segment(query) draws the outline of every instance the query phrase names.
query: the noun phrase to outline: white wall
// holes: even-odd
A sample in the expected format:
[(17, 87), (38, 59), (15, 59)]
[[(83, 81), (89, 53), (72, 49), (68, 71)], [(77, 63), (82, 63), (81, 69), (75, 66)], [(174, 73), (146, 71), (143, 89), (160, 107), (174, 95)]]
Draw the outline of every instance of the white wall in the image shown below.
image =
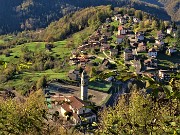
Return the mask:
[(64, 114), (66, 111), (61, 107), (60, 111), (62, 112), (60, 112), (62, 116), (66, 117)]

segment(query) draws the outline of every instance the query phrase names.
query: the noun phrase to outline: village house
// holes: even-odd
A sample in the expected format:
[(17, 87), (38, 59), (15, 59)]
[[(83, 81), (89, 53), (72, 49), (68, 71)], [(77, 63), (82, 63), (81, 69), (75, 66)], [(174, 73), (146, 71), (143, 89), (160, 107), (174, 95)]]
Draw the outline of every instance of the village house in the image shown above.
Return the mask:
[(70, 57), (69, 64), (72, 65), (77, 65), (79, 63), (79, 59), (76, 57)]
[(123, 39), (126, 37), (123, 35), (117, 35), (117, 44), (119, 44), (123, 42)]
[(114, 16), (114, 20), (117, 21), (121, 18), (121, 14), (118, 14)]
[(168, 27), (166, 31), (167, 34), (171, 34), (173, 32), (173, 28), (172, 27)]
[(177, 49), (174, 47), (168, 47), (168, 50), (167, 48), (166, 52), (168, 55), (172, 55), (173, 53), (177, 52)]
[(164, 42), (160, 40), (155, 40), (154, 48), (158, 51), (162, 51), (164, 48)]
[(133, 20), (134, 23), (139, 23), (140, 21), (138, 18), (134, 17)]
[(80, 79), (80, 74), (79, 70), (75, 69), (71, 70), (70, 70), (68, 74), (69, 79), (72, 80), (76, 81)]
[(110, 49), (110, 45), (108, 44), (102, 44), (100, 50), (101, 51), (105, 51)]
[(65, 97), (65, 99), (66, 103), (62, 104), (60, 110), (60, 112), (63, 117), (67, 117), (66, 112), (71, 112), (72, 116), (72, 118), (71, 118), (74, 122), (75, 124), (83, 122), (81, 120), (81, 117), (87, 119), (89, 123), (95, 122), (96, 120), (96, 116), (91, 110), (91, 109), (85, 107), (89, 105), (88, 104), (82, 100), (77, 97), (73, 96), (68, 96), (70, 97)]
[(111, 21), (111, 19), (110, 18), (106, 18), (106, 23), (110, 23)]
[(133, 58), (132, 50), (128, 49), (125, 49), (124, 52), (124, 60), (126, 61), (134, 59)]
[(130, 16), (127, 14), (126, 14), (122, 17), (125, 18), (127, 20), (129, 20)]
[(127, 33), (127, 29), (122, 26), (119, 26), (118, 29), (118, 35), (126, 35)]
[(148, 52), (148, 56), (154, 58), (158, 57), (157, 56), (157, 50), (156, 52), (155, 48), (150, 48)]
[(138, 55), (136, 47), (135, 49), (132, 49), (132, 53), (135, 57), (136, 56)]
[(132, 62), (132, 66), (134, 66), (135, 70), (136, 73), (139, 74), (140, 74), (141, 70), (142, 65), (141, 67), (141, 62), (138, 58), (131, 61)]
[(94, 35), (89, 37), (89, 41), (99, 41), (100, 35)]
[(160, 70), (158, 71), (158, 75), (160, 79), (160, 80), (165, 81), (169, 81), (171, 78), (172, 71), (166, 70)]
[(166, 31), (167, 34), (171, 34), (175, 37), (177, 29), (176, 29), (172, 27), (168, 27)]
[(158, 60), (156, 59), (150, 58), (146, 60), (145, 59), (144, 64), (147, 68), (148, 67), (154, 68), (158, 66)]
[(81, 51), (85, 51), (87, 49), (91, 47), (91, 45), (89, 44), (84, 44), (80, 46), (77, 48), (77, 49)]
[(160, 40), (164, 39), (165, 35), (163, 31), (161, 30), (157, 32), (157, 39)]
[(79, 64), (81, 68), (85, 69), (86, 65), (90, 60), (85, 58), (80, 58), (79, 60)]
[(133, 49), (137, 49), (139, 42), (136, 42), (130, 41), (130, 45)]
[(145, 37), (144, 38), (144, 33), (140, 32), (136, 32), (135, 34), (135, 38), (137, 42), (143, 41)]
[(160, 45), (164, 45), (164, 42), (161, 40), (157, 40), (156, 38), (155, 43)]
[(98, 41), (96, 41), (92, 42), (94, 41), (87, 43), (89, 44), (91, 49), (93, 48), (97, 48), (100, 47), (101, 43)]
[(157, 75), (155, 71), (154, 72), (154, 68), (149, 70), (148, 70), (143, 73), (143, 75), (149, 77), (150, 78), (154, 78), (152, 79), (157, 80)]
[(119, 20), (119, 23), (122, 24), (126, 24), (127, 22), (127, 20), (123, 17), (122, 16)]
[(139, 43), (137, 48), (137, 52), (146, 52), (146, 50), (147, 48), (145, 43), (144, 42), (140, 42), (142, 43)]
[(51, 102), (51, 109), (55, 110), (55, 111), (59, 112), (60, 116), (61, 116), (67, 119), (67, 120), (71, 120), (73, 123), (77, 124), (81, 124), (82, 120), (83, 119), (87, 119), (87, 123), (91, 123), (96, 121), (96, 114), (92, 112), (92, 110), (86, 107), (86, 106), (90, 105), (86, 102), (85, 102), (77, 97), (75, 96), (65, 96), (55, 93), (57, 94), (52, 95), (49, 97), (48, 97)]

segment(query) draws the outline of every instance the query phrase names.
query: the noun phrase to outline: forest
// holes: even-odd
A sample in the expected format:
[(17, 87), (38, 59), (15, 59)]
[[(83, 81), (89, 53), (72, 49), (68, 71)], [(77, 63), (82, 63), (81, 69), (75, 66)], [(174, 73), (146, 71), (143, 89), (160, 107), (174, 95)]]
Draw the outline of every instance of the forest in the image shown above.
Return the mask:
[[(47, 27), (51, 22), (59, 20), (59, 18), (63, 17), (63, 16), (74, 12), (83, 8), (94, 6), (105, 5), (112, 5), (113, 7), (120, 6), (130, 7), (148, 12), (160, 18), (161, 19), (166, 19), (170, 20), (171, 19), (178, 22), (180, 19), (178, 15), (180, 12), (179, 4), (180, 0), (161, 0), (161, 5), (155, 0), (151, 1), (147, 0), (127, 0), (129, 1), (121, 0), (86, 0), (87, 1), (79, 0), (59, 0), (55, 1), (55, 0), (50, 1), (46, 0), (17, 0), (15, 1), (7, 0), (5, 1), (1, 1), (0, 8), (0, 34), (4, 34), (16, 32), (26, 30), (36, 30), (38, 29)], [(163, 7), (160, 6), (162, 5)]]

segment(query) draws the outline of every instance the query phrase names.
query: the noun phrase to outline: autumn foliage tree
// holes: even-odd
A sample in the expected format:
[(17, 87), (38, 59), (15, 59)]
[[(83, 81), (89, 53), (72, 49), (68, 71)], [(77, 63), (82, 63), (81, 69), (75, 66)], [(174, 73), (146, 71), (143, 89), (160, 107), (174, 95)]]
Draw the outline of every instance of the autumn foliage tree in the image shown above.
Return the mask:
[(114, 107), (103, 110), (100, 115), (101, 117), (100, 121), (99, 128), (96, 133), (102, 134), (106, 134), (110, 135), (117, 134), (137, 134), (141, 135), (148, 134), (179, 134), (180, 132), (180, 120), (179, 115), (180, 113), (179, 100), (171, 100), (159, 98), (158, 100), (154, 100), (149, 94), (145, 94), (144, 92), (139, 92), (135, 90), (134, 92), (130, 94), (126, 94), (121, 96), (118, 104)]

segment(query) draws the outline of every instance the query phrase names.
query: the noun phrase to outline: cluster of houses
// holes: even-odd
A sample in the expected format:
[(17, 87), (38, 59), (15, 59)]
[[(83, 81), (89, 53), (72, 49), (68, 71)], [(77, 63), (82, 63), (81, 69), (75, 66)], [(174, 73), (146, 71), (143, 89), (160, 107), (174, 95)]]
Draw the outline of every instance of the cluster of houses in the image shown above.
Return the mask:
[[(166, 47), (164, 42), (164, 38), (165, 38), (167, 34), (171, 34), (175, 32), (175, 29), (171, 29), (168, 27), (166, 33), (162, 31), (158, 31), (156, 37), (146, 37), (146, 32), (139, 31), (135, 33), (132, 32), (132, 28), (126, 28), (125, 25), (129, 20), (130, 16), (126, 15), (122, 16), (123, 15), (116, 15), (112, 18), (107, 18), (105, 23), (95, 32), (91, 35), (87, 41), (86, 41), (76, 49), (71, 51), (72, 55), (69, 62), (72, 65), (79, 65), (84, 72), (80, 72), (80, 70), (74, 69), (69, 71), (68, 77), (75, 81), (81, 81), (81, 99), (75, 96), (66, 96), (59, 94), (52, 94), (47, 96), (47, 101), (51, 102), (49, 107), (57, 112), (62, 116), (67, 119), (72, 120), (75, 124), (83, 122), (81, 118), (86, 118), (89, 123), (96, 121), (96, 114), (90, 109), (85, 106), (90, 105), (85, 101), (87, 101), (88, 85), (88, 78), (86, 72), (85, 74), (86, 65), (90, 63), (94, 59), (97, 57), (99, 52), (109, 52), (108, 54), (109, 56), (103, 59), (99, 71), (103, 67), (110, 68), (111, 61), (109, 61), (118, 56), (122, 56), (125, 64), (129, 66), (133, 66), (135, 70), (133, 71), (138, 74), (145, 75), (155, 79), (159, 81), (170, 81), (172, 73), (176, 72), (176, 69), (171, 69), (163, 70), (158, 67), (158, 53), (164, 53), (165, 48), (168, 54), (172, 54), (178, 51), (173, 47)], [(112, 47), (111, 43), (113, 34), (111, 30), (111, 21), (119, 21), (118, 31), (115, 34), (116, 40), (115, 45), (117, 45)], [(121, 46), (125, 39), (129, 39), (129, 43), (128, 47), (124, 48), (123, 53), (116, 46)], [(139, 18), (133, 17), (133, 24), (138, 23), (141, 21)], [(147, 46), (148, 42), (153, 43), (153, 47)], [(47, 48), (52, 47), (49, 45), (47, 45)], [(91, 52), (91, 55), (87, 53), (87, 52)]]
[[(176, 52), (178, 50), (174, 47), (166, 47), (164, 41), (165, 37), (169, 34), (175, 36), (176, 29), (171, 27), (167, 28), (166, 32), (165, 32), (161, 30), (157, 32), (157, 36), (156, 37), (146, 38), (145, 34), (147, 33), (141, 31), (134, 33), (133, 34), (131, 28), (129, 29), (125, 28), (125, 26), (124, 26), (128, 21), (130, 17), (127, 15), (122, 16), (120, 15), (115, 15), (114, 18), (115, 21), (119, 21), (120, 26), (119, 24), (117, 35), (117, 44), (121, 44), (122, 43), (124, 38), (128, 36), (129, 42), (130, 40), (129, 47), (124, 49), (123, 57), (125, 62), (125, 64), (129, 64), (135, 67), (135, 73), (147, 75), (150, 77), (152, 77), (157, 80), (164, 81), (169, 81), (171, 77), (170, 77), (173, 72), (174, 74), (174, 69), (162, 70), (158, 68), (158, 61), (157, 57), (159, 53), (163, 53), (162, 51), (166, 50), (165, 52), (169, 55), (171, 55)], [(133, 24), (135, 23), (139, 23), (141, 20), (135, 17), (133, 17)], [(150, 49), (147, 45), (148, 41), (154, 44)], [(144, 59), (142, 56), (143, 53), (146, 57)]]
[[(126, 39), (130, 40), (129, 41), (129, 46), (126, 48), (124, 48), (123, 55), (124, 60), (125, 64), (131, 65), (134, 66), (135, 70), (138, 74), (146, 73), (146, 71), (150, 70), (160, 71), (158, 72), (159, 74), (158, 79), (163, 80), (168, 80), (162, 78), (160, 73), (164, 71), (165, 70), (159, 70), (159, 69), (158, 66), (158, 61), (157, 57), (159, 53), (166, 53), (169, 55), (171, 55), (177, 51), (176, 47), (167, 47), (164, 42), (165, 37), (169, 34), (173, 35), (174, 37), (176, 30), (176, 29), (171, 27), (171, 26), (166, 29), (166, 31), (161, 31), (163, 30), (157, 31), (157, 32), (156, 36), (146, 37), (146, 32), (142, 31), (139, 31), (134, 33), (132, 29), (133, 24), (137, 24), (142, 21), (138, 18), (133, 16), (118, 14), (111, 18), (107, 18), (105, 23), (94, 33), (90, 36), (88, 40), (86, 41), (75, 50), (72, 51), (72, 56), (70, 59), (70, 63), (73, 64), (80, 64), (81, 68), (85, 68), (86, 64), (92, 60), (92, 59), (93, 58), (86, 53), (83, 53), (93, 49), (94, 53), (95, 53), (99, 51), (102, 52), (109, 51), (109, 57), (113, 58), (119, 55), (120, 51), (117, 47), (113, 47), (111, 46), (109, 41), (112, 40), (111, 37), (113, 35), (112, 31), (110, 31), (111, 24), (109, 23), (112, 21), (118, 21), (119, 23), (118, 29), (117, 33), (115, 33), (116, 40), (115, 44), (121, 46), (121, 43)], [(69, 75), (70, 79), (77, 80), (79, 79), (79, 74), (77, 70), (70, 70)], [(110, 63), (108, 59), (104, 59), (102, 64), (106, 65), (108, 68)], [(132, 26), (128, 28), (126, 27), (126, 23), (128, 23), (131, 17), (132, 21)], [(154, 46), (150, 47), (146, 44), (150, 43)], [(167, 72), (164, 72), (165, 74), (170, 73), (169, 69)], [(106, 28), (106, 31), (102, 30)], [(82, 53), (76, 53), (78, 52), (84, 52)], [(146, 57), (141, 57), (144, 56)]]

